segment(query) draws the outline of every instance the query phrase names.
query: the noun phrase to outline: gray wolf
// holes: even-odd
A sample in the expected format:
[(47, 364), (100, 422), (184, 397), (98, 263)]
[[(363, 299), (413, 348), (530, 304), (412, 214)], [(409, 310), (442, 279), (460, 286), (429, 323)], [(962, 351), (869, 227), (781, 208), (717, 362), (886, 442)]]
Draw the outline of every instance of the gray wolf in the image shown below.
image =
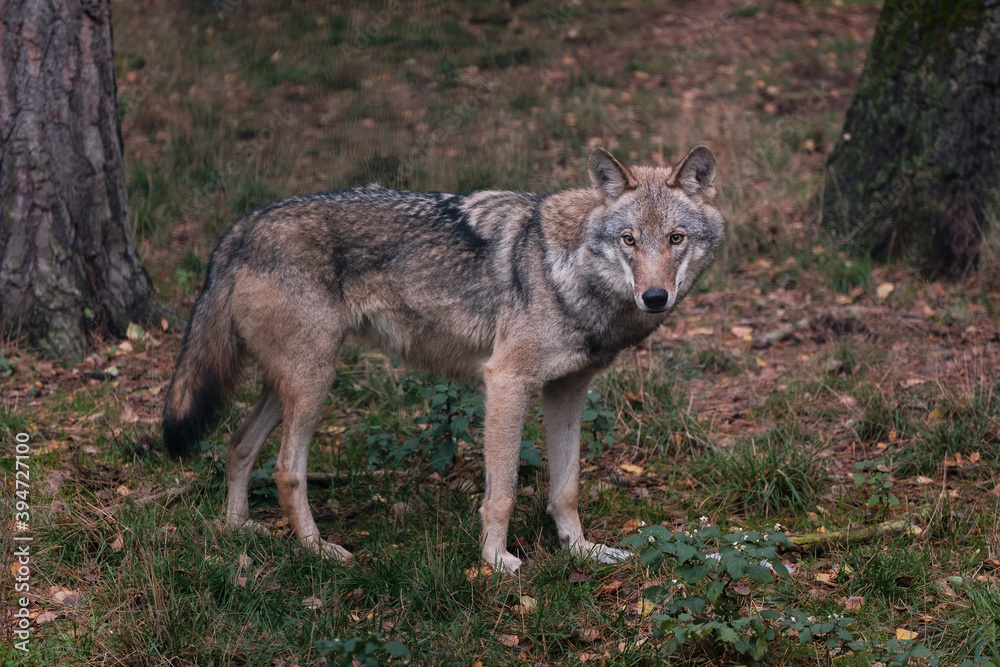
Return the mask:
[(226, 525), (235, 528), (249, 523), (248, 485), (252, 468), (270, 431), (284, 423), (274, 475), (282, 509), (301, 544), (335, 559), (351, 560), (348, 550), (322, 539), (307, 503), (306, 477), (308, 448), (338, 366), (338, 353), (347, 334), (360, 336), (419, 369), (482, 385), (485, 395), (485, 492), (481, 508), (483, 560), (504, 572), (514, 572), (522, 562), (507, 550), (506, 539), (515, 497), (523, 420), (532, 395), (542, 392), (550, 481), (548, 512), (554, 519), (561, 541), (576, 554), (611, 563), (629, 554), (585, 539), (578, 513), (580, 429), (588, 382), (623, 350), (647, 338), (674, 310), (712, 260), (723, 236), (723, 219), (714, 205), (716, 161), (709, 147), (700, 144), (673, 168), (623, 165), (603, 148), (594, 148), (588, 160), (590, 187), (545, 194), (499, 191), (453, 194), (394, 191), (373, 185), (295, 197), (256, 210), (241, 218), (223, 235), (211, 257), (166, 397), (162, 426), (164, 441), (171, 455), (181, 455), (209, 428), (250, 361), (260, 369), (263, 388), (258, 402), (232, 438), (228, 457)]

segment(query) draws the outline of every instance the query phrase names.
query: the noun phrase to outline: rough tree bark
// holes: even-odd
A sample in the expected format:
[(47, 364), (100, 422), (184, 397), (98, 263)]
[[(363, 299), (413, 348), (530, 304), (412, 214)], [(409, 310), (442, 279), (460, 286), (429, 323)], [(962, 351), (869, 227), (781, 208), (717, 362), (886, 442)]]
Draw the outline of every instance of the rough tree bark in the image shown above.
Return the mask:
[(936, 273), (964, 274), (977, 266), (986, 229), (1000, 214), (1000, 0), (887, 0), (879, 20), (862, 77), (845, 121), (844, 131), (829, 159), (823, 206), (823, 225), (844, 236), (854, 248), (877, 259), (900, 259)]
[(176, 319), (176, 315), (160, 300), (138, 256), (130, 234), (123, 166), (123, 149), (113, 61), (112, 30), (108, 0), (4, 0), (0, 5), (0, 315), (6, 339), (19, 337), (49, 356), (79, 358), (87, 351), (87, 334), (123, 336), (130, 321), (145, 323)]

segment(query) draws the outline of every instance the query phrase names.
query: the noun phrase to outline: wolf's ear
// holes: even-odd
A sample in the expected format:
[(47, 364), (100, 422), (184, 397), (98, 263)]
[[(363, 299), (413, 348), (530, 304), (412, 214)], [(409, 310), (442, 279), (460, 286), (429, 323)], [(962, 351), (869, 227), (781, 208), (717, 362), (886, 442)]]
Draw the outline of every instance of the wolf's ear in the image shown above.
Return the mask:
[(608, 204), (618, 199), (625, 191), (633, 189), (638, 185), (630, 169), (621, 163), (606, 150), (600, 147), (595, 147), (590, 154), (588, 169), (593, 191), (593, 196), (596, 201)]
[(716, 160), (710, 148), (704, 144), (694, 147), (675, 168), (668, 181), (668, 185), (672, 187), (680, 187), (690, 196), (701, 194), (707, 199), (712, 199), (716, 193), (714, 182), (717, 170)]

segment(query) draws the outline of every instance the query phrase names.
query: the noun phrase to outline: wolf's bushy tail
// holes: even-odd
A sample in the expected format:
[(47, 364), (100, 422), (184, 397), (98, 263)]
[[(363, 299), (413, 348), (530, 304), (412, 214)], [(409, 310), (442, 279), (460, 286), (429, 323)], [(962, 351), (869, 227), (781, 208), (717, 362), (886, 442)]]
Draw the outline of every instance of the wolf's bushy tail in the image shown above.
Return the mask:
[(172, 457), (179, 457), (187, 452), (215, 422), (226, 399), (239, 379), (243, 364), (242, 345), (234, 328), (226, 290), (211, 280), (211, 268), (202, 292), (196, 302), (194, 311), (188, 324), (174, 374), (166, 395), (162, 424), (162, 436), (168, 452)]

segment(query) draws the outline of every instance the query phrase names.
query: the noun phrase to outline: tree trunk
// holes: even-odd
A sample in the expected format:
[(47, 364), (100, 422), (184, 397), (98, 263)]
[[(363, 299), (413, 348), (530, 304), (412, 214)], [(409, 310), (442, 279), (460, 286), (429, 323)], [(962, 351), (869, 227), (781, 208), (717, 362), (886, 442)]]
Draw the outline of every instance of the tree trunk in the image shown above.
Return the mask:
[(88, 350), (87, 334), (123, 336), (130, 321), (145, 323), (176, 319), (176, 315), (159, 299), (139, 259), (130, 235), (123, 165), (123, 151), (113, 63), (112, 27), (108, 0), (4, 0), (0, 8), (0, 291), (0, 315), (6, 339), (24, 337), (28, 345), (50, 356), (80, 358)]
[(829, 159), (823, 204), (823, 225), (846, 238), (852, 247), (877, 259), (901, 259), (935, 273), (961, 275), (976, 268), (985, 231), (1000, 215), (1000, 0), (887, 0), (879, 20), (862, 77), (845, 121), (844, 131)]

